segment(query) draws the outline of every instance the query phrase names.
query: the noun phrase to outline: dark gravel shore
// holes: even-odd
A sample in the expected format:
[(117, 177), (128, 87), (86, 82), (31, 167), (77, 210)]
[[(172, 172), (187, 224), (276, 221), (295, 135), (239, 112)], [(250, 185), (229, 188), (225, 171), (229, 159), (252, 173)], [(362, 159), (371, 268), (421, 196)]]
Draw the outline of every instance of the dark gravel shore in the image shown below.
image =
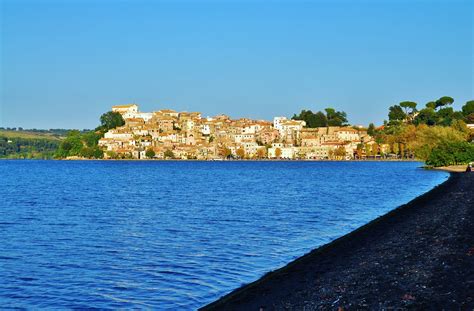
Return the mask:
[(315, 250), (280, 269), (270, 273), (255, 282), (236, 290), (201, 310), (288, 310), (387, 309), (418, 309), (474, 310), (474, 173), (453, 173), (448, 181), (425, 194), (349, 234)]

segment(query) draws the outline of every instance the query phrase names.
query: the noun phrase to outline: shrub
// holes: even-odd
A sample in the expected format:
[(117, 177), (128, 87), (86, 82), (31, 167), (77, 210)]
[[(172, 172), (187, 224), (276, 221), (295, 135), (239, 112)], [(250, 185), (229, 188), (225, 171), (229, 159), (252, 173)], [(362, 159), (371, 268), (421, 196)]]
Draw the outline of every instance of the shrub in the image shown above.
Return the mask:
[(154, 150), (150, 148), (150, 149), (147, 150), (145, 154), (147, 158), (154, 158), (156, 154)]
[(466, 164), (474, 160), (474, 144), (466, 142), (450, 142), (448, 143), (444, 143), (433, 148), (426, 162), (428, 164), (436, 167), (460, 164)]

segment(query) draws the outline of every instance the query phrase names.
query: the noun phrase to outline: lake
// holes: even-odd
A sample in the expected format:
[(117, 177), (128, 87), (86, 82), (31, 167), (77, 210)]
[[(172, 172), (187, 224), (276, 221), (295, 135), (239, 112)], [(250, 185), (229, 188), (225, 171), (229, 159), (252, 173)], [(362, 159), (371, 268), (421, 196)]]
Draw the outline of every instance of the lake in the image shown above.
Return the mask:
[(2, 160), (0, 164), (0, 301), (1, 307), (52, 308), (150, 308), (164, 310), (192, 310), (212, 301), (241, 285), (256, 280), (266, 272), (280, 267), (318, 246), (331, 241), (431, 189), (448, 178), (448, 173), (420, 169), (421, 163), (413, 162), (250, 162), (106, 161), (17, 161)]

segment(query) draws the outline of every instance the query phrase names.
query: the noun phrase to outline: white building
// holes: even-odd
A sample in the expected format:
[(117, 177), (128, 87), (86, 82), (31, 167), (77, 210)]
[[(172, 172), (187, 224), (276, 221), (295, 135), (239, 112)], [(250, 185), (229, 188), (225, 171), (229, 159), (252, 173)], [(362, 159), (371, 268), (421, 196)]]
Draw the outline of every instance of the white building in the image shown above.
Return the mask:
[(273, 122), (273, 124), (274, 128), (280, 131), (282, 129), (281, 124), (286, 121), (289, 120), (285, 117), (274, 117)]
[(211, 133), (211, 129), (210, 124), (203, 123), (205, 124), (201, 124), (201, 133), (204, 135), (210, 135)]
[(360, 141), (360, 139), (361, 139), (358, 131), (352, 128), (348, 127), (346, 128), (339, 128), (341, 129), (335, 131), (336, 136), (339, 141)]
[(268, 158), (277, 158), (277, 149), (281, 150), (280, 151), (280, 156), (278, 157), (285, 159), (294, 159), (297, 152), (298, 151), (296, 147), (290, 146), (285, 146), (284, 144), (280, 143), (273, 143), (271, 148), (268, 149)]
[(119, 132), (112, 130), (110, 130), (104, 134), (104, 138), (110, 139), (129, 140), (133, 139), (133, 134), (131, 133), (127, 133)]
[(138, 105), (134, 104), (131, 104), (127, 105), (117, 105), (112, 107), (112, 111), (115, 112), (117, 112), (123, 115), (127, 113), (137, 113), (138, 111)]

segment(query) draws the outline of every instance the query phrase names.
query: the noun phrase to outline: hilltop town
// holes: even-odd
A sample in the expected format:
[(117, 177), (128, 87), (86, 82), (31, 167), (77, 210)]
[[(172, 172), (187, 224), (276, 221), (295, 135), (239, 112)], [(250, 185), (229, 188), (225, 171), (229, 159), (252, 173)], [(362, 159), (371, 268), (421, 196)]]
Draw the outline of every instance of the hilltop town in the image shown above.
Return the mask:
[[(123, 158), (146, 159), (150, 158), (163, 159), (167, 158), (208, 160), (230, 158), (253, 159), (351, 159), (361, 156), (360, 144), (365, 146), (363, 157), (368, 146), (376, 145), (374, 140), (365, 129), (346, 126), (334, 126), (314, 128), (306, 128), (304, 120), (291, 120), (284, 117), (274, 117), (273, 122), (243, 118), (234, 120), (224, 114), (213, 117), (204, 117), (198, 112), (178, 112), (169, 109), (165, 109), (153, 112), (141, 112), (136, 104), (112, 106), (112, 112), (120, 113), (125, 123), (124, 125), (107, 131), (97, 144), (104, 150), (104, 158)], [(373, 154), (378, 154), (382, 146), (377, 146), (377, 151)]]

